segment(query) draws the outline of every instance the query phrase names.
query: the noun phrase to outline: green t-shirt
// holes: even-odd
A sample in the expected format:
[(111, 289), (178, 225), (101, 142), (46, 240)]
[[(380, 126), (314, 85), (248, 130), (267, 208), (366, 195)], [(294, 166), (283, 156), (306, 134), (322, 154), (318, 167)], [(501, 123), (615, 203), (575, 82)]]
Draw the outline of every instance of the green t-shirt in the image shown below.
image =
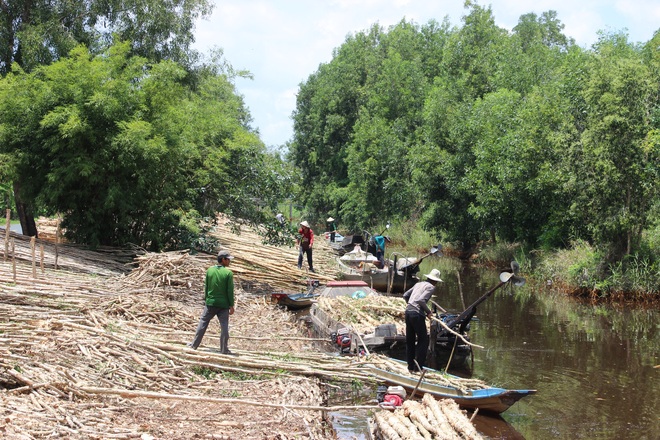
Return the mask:
[(217, 265), (209, 268), (206, 273), (205, 284), (205, 302), (207, 306), (226, 308), (234, 307), (234, 293), (233, 272), (227, 268), (221, 265)]

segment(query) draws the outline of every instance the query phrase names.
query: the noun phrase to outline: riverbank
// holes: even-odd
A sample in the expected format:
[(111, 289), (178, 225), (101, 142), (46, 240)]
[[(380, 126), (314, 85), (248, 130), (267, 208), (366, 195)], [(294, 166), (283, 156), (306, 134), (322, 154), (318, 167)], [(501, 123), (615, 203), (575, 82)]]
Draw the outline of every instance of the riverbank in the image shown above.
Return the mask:
[[(0, 430), (6, 438), (66, 437), (74, 439), (105, 438), (178, 439), (186, 438), (337, 439), (330, 414), (339, 411), (376, 410), (376, 404), (333, 406), (328, 402), (329, 389), (337, 386), (347, 390), (368, 385), (373, 379), (363, 373), (350, 358), (323, 354), (326, 341), (311, 337), (304, 325), (269, 301), (270, 291), (304, 289), (309, 273), (296, 268), (297, 250), (259, 245), (259, 237), (246, 230), (238, 237), (221, 223), (216, 233), (218, 241), (236, 256), (232, 262), (237, 288), (236, 312), (232, 317), (230, 347), (236, 356), (218, 354), (219, 324), (212, 322), (198, 351), (187, 348), (202, 309), (203, 278), (207, 267), (215, 263), (214, 255), (181, 252), (141, 253), (129, 261), (124, 251), (91, 250), (39, 240), (33, 249), (29, 238), (13, 234), (12, 258), (0, 261), (0, 396), (3, 412)], [(316, 279), (332, 279), (334, 274), (333, 251), (321, 240), (315, 246)]]
[(657, 258), (651, 254), (645, 255), (631, 255), (618, 263), (608, 263), (603, 253), (586, 242), (575, 242), (567, 249), (542, 251), (538, 250), (528, 250), (518, 243), (483, 244), (473, 250), (471, 260), (484, 266), (496, 268), (506, 268), (511, 260), (516, 260), (530, 283), (538, 288), (549, 287), (568, 296), (594, 303), (636, 304), (642, 307), (660, 304), (660, 265)]

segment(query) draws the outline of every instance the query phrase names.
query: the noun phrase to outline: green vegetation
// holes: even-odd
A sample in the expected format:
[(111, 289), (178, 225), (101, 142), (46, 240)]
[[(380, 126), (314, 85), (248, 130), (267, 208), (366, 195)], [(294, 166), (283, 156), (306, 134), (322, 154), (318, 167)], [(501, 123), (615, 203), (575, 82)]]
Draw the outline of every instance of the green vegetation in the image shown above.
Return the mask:
[[(153, 250), (180, 248), (214, 248), (214, 243), (203, 240), (204, 224), (212, 224), (220, 211), (239, 222), (264, 225), (279, 201), (290, 195), (289, 172), (277, 155), (267, 152), (256, 131), (250, 127), (251, 118), (232, 81), (237, 77), (250, 77), (249, 73), (234, 70), (218, 52), (206, 60), (190, 48), (195, 18), (210, 13), (212, 3), (205, 0), (162, 2), (149, 0), (142, 2), (72, 2), (34, 5), (19, 0), (1, 12), (15, 27), (0, 27), (2, 39), (9, 42), (0, 51), (0, 128), (0, 186), (6, 206), (11, 203), (5, 196), (11, 186), (17, 212), (26, 235), (36, 235), (33, 218), (36, 211), (48, 215), (61, 213), (68, 240), (93, 246), (134, 244)], [(22, 13), (32, 7), (31, 14)]]
[(496, 26), (492, 10), (468, 1), (462, 27), (432, 21), (424, 25), (403, 21), (387, 30), (377, 25), (348, 37), (329, 63), (321, 65), (301, 86), (294, 118), (295, 131), (289, 158), (302, 172), (303, 199), (310, 218), (320, 220), (330, 211), (349, 230), (360, 231), (389, 220), (394, 224), (411, 224), (460, 249), (491, 252), (481, 259), (498, 261), (516, 258), (528, 269), (554, 249), (573, 251), (572, 243), (586, 243), (593, 251), (592, 258), (572, 262), (562, 275), (569, 284), (601, 294), (616, 289), (640, 289), (651, 294), (658, 291), (651, 281), (657, 278), (660, 195), (660, 71), (659, 32), (646, 45), (630, 43), (623, 32), (600, 33), (598, 42), (590, 49), (581, 48), (562, 33), (563, 26), (554, 11), (523, 15), (511, 32)]
[[(273, 378), (273, 374), (269, 373), (259, 374), (252, 374), (241, 372), (223, 371), (221, 374), (224, 379), (231, 380), (240, 381), (263, 380), (268, 380)], [(277, 371), (276, 374), (282, 374), (282, 371)]]
[[(292, 244), (296, 225), (281, 225), (273, 218), (277, 212), (320, 226), (332, 214), (343, 233), (379, 232), (391, 221), (392, 251), (405, 245), (422, 253), (439, 241), (460, 252), (482, 251), (481, 261), (516, 258), (528, 272), (535, 270), (557, 282), (600, 294), (623, 291), (657, 294), (660, 249), (660, 31), (646, 44), (632, 44), (624, 32), (602, 32), (592, 48), (581, 48), (563, 33), (564, 26), (554, 11), (524, 14), (511, 31), (496, 26), (491, 9), (467, 0), (462, 26), (452, 27), (447, 20), (422, 24), (404, 21), (385, 29), (378, 25), (352, 35), (301, 84), (294, 114), (294, 138), (277, 153), (266, 150), (233, 81), (250, 73), (234, 70), (218, 51), (205, 58), (191, 49), (194, 20), (212, 10), (209, 1), (109, 1), (39, 3), (15, 2), (3, 12), (16, 27), (0, 29), (5, 45), (0, 50), (0, 192), (5, 207), (14, 205), (26, 235), (36, 234), (31, 216), (61, 214), (68, 240), (93, 246), (135, 244), (151, 250), (188, 248), (212, 251), (218, 244), (206, 237), (219, 211), (227, 215), (237, 229), (242, 224), (256, 225), (267, 243)], [(33, 14), (22, 14), (27, 6), (37, 8)]]
[(206, 380), (210, 380), (214, 379), (217, 375), (218, 373), (215, 371), (209, 368), (197, 365), (196, 365), (192, 367), (192, 372), (197, 375), (204, 377)]

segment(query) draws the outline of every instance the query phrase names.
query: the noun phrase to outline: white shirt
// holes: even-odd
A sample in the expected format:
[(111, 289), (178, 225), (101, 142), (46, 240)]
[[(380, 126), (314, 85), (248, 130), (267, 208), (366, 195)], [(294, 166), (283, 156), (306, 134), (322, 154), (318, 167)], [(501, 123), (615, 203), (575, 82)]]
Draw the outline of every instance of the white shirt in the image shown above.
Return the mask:
[(417, 283), (403, 294), (403, 298), (407, 301), (406, 311), (415, 311), (425, 316), (432, 312), (431, 311), (426, 303), (431, 299), (436, 286), (427, 281), (422, 281)]

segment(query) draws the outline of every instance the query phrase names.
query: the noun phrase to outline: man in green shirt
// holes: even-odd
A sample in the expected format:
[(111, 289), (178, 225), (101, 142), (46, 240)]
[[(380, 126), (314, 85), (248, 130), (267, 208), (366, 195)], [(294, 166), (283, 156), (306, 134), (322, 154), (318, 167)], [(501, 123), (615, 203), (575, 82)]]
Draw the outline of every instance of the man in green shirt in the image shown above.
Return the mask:
[(204, 311), (200, 319), (194, 340), (187, 345), (195, 350), (200, 345), (209, 324), (213, 317), (217, 316), (220, 323), (221, 330), (220, 339), (220, 349), (222, 354), (233, 354), (228, 350), (229, 330), (229, 316), (234, 313), (234, 293), (233, 272), (227, 268), (233, 258), (227, 250), (221, 250), (218, 255), (218, 264), (209, 268), (206, 273), (205, 284), (205, 306)]

